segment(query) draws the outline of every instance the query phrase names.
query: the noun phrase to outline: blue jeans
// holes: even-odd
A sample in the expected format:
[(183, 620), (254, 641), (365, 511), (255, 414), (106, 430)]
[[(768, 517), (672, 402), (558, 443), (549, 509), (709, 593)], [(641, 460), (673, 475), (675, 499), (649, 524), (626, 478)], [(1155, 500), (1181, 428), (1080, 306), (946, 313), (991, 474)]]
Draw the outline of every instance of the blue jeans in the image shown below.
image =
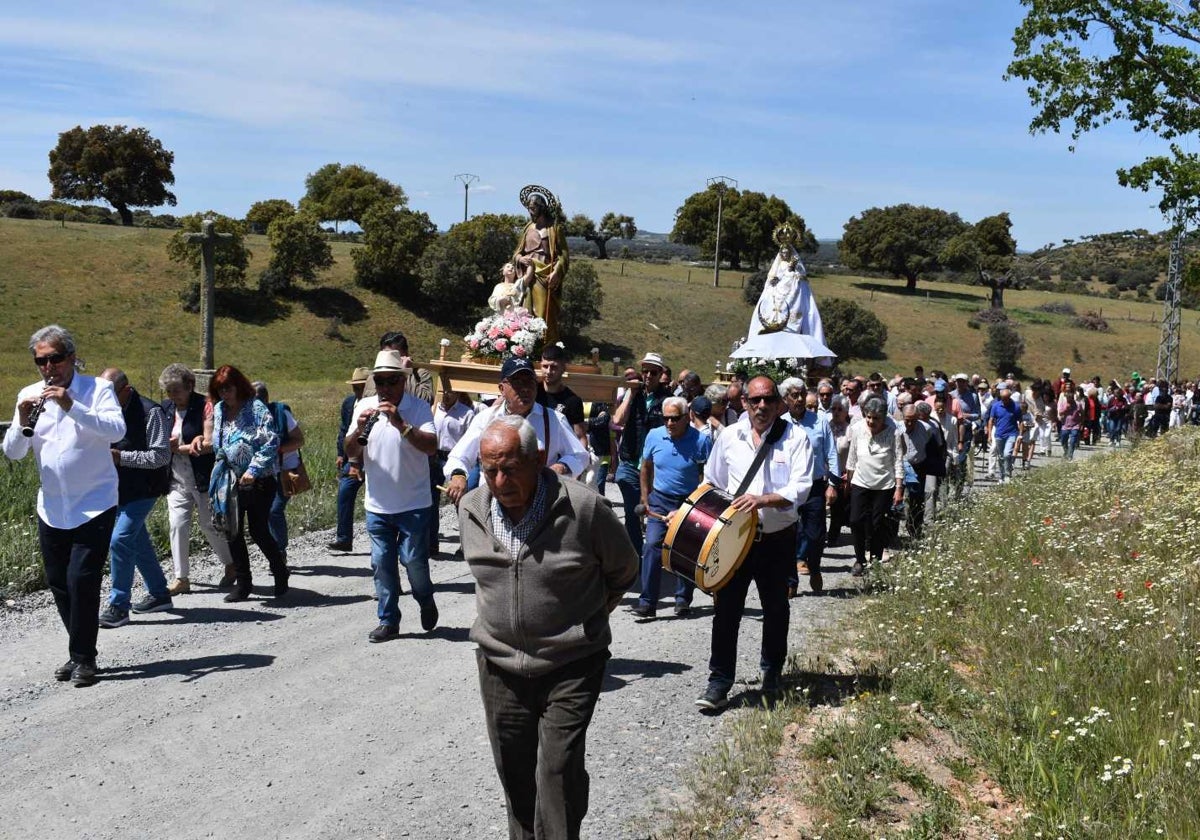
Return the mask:
[(794, 589), (799, 585), (799, 578), (796, 564), (804, 561), (811, 572), (820, 573), (824, 547), (826, 543), (826, 490), (828, 486), (827, 478), (815, 479), (806, 501), (798, 506), (799, 521), (797, 527), (797, 536), (795, 554), (795, 561), (788, 576), (788, 585)]
[(337, 522), (336, 541), (340, 543), (352, 544), (353, 538), (354, 510), (357, 496), (363, 485), (362, 481), (349, 475), (350, 464), (345, 463), (340, 471), (337, 499)]
[[(999, 476), (1002, 481), (1005, 478), (1011, 478), (1013, 469), (1014, 459), (1014, 453), (1017, 439), (1015, 436), (1002, 438), (1000, 441)], [(1076, 440), (1078, 437), (1078, 433), (1076, 433)]]
[(443, 484), (443, 471), (447, 456), (439, 452), (429, 458), (429, 477), (432, 501), (430, 517), (428, 525), (428, 552), (431, 557), (439, 552), (440, 546), (440, 502), (441, 496), (437, 486)]
[(1064, 457), (1068, 460), (1072, 459), (1078, 444), (1080, 435), (1080, 429), (1075, 429), (1061, 430), (1060, 437), (1061, 444), (1064, 450)]
[(603, 456), (601, 463), (597, 466), (596, 471), (595, 484), (596, 488), (602, 496), (605, 494), (605, 485), (609, 472), (609, 463), (605, 460), (608, 456)]
[(380, 623), (395, 626), (399, 624), (400, 614), (398, 603), (400, 585), (398, 564), (402, 564), (406, 571), (413, 596), (421, 606), (434, 604), (434, 591), (429, 569), (428, 534), (429, 507), (395, 514), (366, 513), (366, 527), (372, 543), (371, 560), (378, 603), (378, 616)]
[(277, 480), (275, 492), (268, 516), (268, 524), (271, 535), (274, 539), (280, 552), (285, 555), (288, 543), (288, 528), (286, 516), (286, 508), (291, 499), (283, 494), (283, 485), (282, 480)]
[[(641, 563), (641, 592), (638, 605), (653, 608), (657, 607), (663, 571), (661, 560), (662, 547), (668, 523), (656, 518), (647, 516), (644, 546)], [(683, 497), (672, 497), (652, 491), (648, 500), (650, 511), (662, 515), (678, 509), (683, 500)], [(695, 588), (694, 582), (676, 575), (675, 606), (684, 607), (690, 606)]]
[(109, 545), (111, 580), (110, 604), (124, 610), (129, 610), (135, 568), (141, 575), (151, 596), (158, 598), (167, 596), (167, 581), (155, 554), (145, 523), (158, 498), (153, 497), (130, 502), (119, 506)]
[(644, 543), (640, 520), (635, 510), (641, 499), (640, 478), (640, 472), (636, 464), (621, 460), (618, 465), (616, 472), (616, 482), (622, 496), (624, 511), (624, 522), (626, 530), (632, 544), (639, 555), (643, 553)]

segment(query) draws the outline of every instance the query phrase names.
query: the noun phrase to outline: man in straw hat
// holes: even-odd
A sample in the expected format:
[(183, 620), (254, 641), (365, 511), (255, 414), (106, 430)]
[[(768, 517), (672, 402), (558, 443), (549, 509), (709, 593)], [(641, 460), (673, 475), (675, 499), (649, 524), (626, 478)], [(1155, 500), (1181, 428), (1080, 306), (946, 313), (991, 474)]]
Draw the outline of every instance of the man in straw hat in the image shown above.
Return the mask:
[(337, 522), (336, 539), (327, 546), (332, 551), (351, 552), (353, 545), (353, 524), (355, 503), (363, 482), (361, 462), (351, 462), (345, 455), (344, 440), (354, 420), (353, 410), (356, 403), (362, 399), (365, 387), (372, 370), (367, 367), (356, 367), (346, 384), (351, 385), (353, 393), (344, 398), (340, 411), (340, 424), (337, 445), (337, 468), (339, 479), (337, 499)]
[(400, 590), (398, 562), (406, 569), (412, 594), (420, 606), (422, 628), (427, 632), (437, 627), (438, 615), (429, 568), (429, 522), (432, 500), (429, 482), (429, 458), (436, 450), (435, 428), (429, 404), (406, 391), (406, 379), (412, 369), (397, 350), (383, 350), (378, 353), (371, 373), (378, 393), (360, 400), (353, 410), (355, 424), (344, 438), (345, 456), (351, 461), (360, 461), (365, 475), (367, 532), (372, 542), (372, 565), (378, 601), (378, 626), (367, 635), (370, 642), (382, 642), (398, 636), (401, 613), (398, 605)]

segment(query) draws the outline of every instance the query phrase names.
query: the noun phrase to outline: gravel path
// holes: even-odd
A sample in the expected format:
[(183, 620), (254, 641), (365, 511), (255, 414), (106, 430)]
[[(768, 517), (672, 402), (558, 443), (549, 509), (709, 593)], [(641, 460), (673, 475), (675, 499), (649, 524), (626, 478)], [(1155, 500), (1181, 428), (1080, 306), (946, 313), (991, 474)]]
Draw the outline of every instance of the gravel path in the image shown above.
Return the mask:
[[(193, 594), (176, 598), (177, 611), (137, 616), (124, 628), (99, 631), (101, 683), (85, 691), (54, 681), (52, 671), (65, 658), (66, 636), (46, 592), (11, 602), (0, 615), (0, 737), (5, 783), (0, 786), (0, 836), (52, 838), (229, 837), (249, 829), (261, 837), (485, 838), (506, 836), (503, 804), (482, 718), (473, 653), (467, 634), (474, 617), (474, 583), (466, 565), (444, 553), (431, 564), (442, 624), (429, 635), (420, 631), (415, 602), (404, 597), (400, 640), (372, 646), (364, 636), (376, 624), (366, 538), (359, 525), (354, 554), (331, 554), (324, 549), (331, 532), (302, 535), (289, 548), (293, 592), (280, 602), (270, 598), (270, 579), (259, 557), (254, 600), (226, 606), (212, 585), (221, 573), (209, 555), (194, 559)], [(612, 659), (589, 735), (591, 803), (583, 834), (597, 838), (645, 837), (649, 829), (639, 816), (681, 792), (680, 770), (719, 740), (733, 711), (717, 717), (699, 714), (692, 703), (706, 682), (712, 601), (698, 591), (693, 618), (640, 622), (627, 611), (635, 595), (613, 614)], [(860, 587), (849, 575), (849, 546), (826, 553), (826, 596), (793, 599), (789, 649), (810, 656), (817, 634), (847, 614)], [(739, 674), (757, 678), (761, 617), (752, 587), (739, 645)], [(444, 507), (443, 549), (456, 549), (456, 523)], [(755, 702), (753, 686), (737, 685), (734, 701)]]

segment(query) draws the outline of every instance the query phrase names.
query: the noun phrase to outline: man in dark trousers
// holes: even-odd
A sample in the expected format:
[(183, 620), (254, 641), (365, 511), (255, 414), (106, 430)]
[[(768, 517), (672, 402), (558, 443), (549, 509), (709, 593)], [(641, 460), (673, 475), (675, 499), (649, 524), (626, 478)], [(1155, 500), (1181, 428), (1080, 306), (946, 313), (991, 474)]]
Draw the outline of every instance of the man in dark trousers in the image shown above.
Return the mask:
[(341, 404), (340, 421), (337, 445), (337, 468), (339, 479), (337, 498), (337, 520), (336, 539), (327, 545), (328, 550), (347, 552), (353, 549), (353, 534), (354, 506), (363, 482), (361, 463), (352, 462), (345, 457), (344, 440), (350, 427), (354, 423), (353, 410), (355, 404), (362, 399), (366, 383), (370, 375), (370, 368), (360, 367), (353, 371), (351, 380), (346, 383), (352, 387), (352, 394), (346, 396)]
[(535, 430), (524, 417), (510, 413), (493, 420), (480, 437), (479, 451), (485, 485), (467, 493), (459, 509), (460, 531), (465, 557), (476, 580), (477, 616), (469, 638), (479, 646), (476, 654), (487, 728), (507, 807), (510, 839), (577, 838), (588, 806), (588, 777), (585, 767), (586, 733), (602, 685), (611, 639), (608, 617), (637, 575), (638, 559), (615, 514), (595, 491), (541, 466)]

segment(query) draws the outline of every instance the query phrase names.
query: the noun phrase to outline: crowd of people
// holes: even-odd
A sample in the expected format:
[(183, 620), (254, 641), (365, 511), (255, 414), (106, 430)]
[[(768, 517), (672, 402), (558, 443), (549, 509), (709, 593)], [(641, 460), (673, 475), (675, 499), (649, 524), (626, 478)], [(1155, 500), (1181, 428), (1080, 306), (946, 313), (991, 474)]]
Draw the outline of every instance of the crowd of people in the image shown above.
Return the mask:
[[(355, 501), (363, 497), (377, 604), (371, 644), (400, 636), (403, 566), (423, 631), (434, 631), (440, 620), (429, 562), (440, 549), (439, 507), (443, 499), (459, 508), (460, 555), (476, 579), (475, 641), (485, 717), (514, 837), (534, 836), (533, 825), (555, 826), (548, 836), (574, 836), (587, 808), (585, 737), (609, 655), (609, 615), (632, 588), (638, 594), (630, 609), (638, 624), (655, 620), (664, 596), (678, 618), (691, 618), (698, 578), (662, 564), (664, 543), (681, 510), (708, 487), (719, 491), (731, 511), (753, 515), (758, 533), (713, 599), (707, 681), (694, 703), (708, 712), (725, 707), (735, 681), (739, 631), (749, 585), (755, 584), (762, 610), (759, 686), (766, 696), (781, 690), (792, 597), (823, 593), (822, 555), (849, 529), (853, 544), (852, 576), (865, 576), (903, 529), (913, 538), (979, 475), (1012, 482), (1038, 457), (1073, 457), (1079, 442), (1112, 444), (1200, 420), (1200, 387), (1145, 381), (1075, 383), (1068, 368), (1055, 382), (914, 370), (912, 376), (740, 377), (706, 385), (693, 370), (674, 375), (660, 353), (646, 352), (610, 402), (586, 403), (569, 388), (564, 349), (550, 343), (538, 361), (509, 357), (497, 370), (496, 397), (488, 402), (444, 387), (435, 395), (431, 373), (413, 363), (402, 332), (383, 335), (373, 365), (354, 369), (339, 415), (337, 529), (329, 551), (353, 550)], [(167, 610), (190, 591), (189, 540), (193, 518), (224, 570), (225, 601), (246, 601), (254, 591), (246, 534), (268, 560), (276, 599), (289, 594), (287, 505), (302, 467), (303, 430), (287, 405), (270, 401), (266, 387), (228, 364), (216, 370), (203, 393), (186, 365), (168, 364), (158, 381), (166, 398), (159, 404), (139, 394), (118, 367), (84, 376), (71, 333), (53, 324), (34, 333), (28, 345), (41, 378), (20, 391), (3, 451), (12, 460), (33, 452), (39, 470), (38, 530), (46, 577), (68, 636), (69, 658), (53, 675), (80, 687), (95, 684), (98, 627), (119, 628), (134, 614)], [(147, 515), (166, 496), (174, 579), (168, 583), (146, 530)], [(100, 607), (104, 562), (112, 565), (108, 603)], [(132, 601), (135, 571), (142, 576), (147, 595)], [(604, 499), (609, 482), (620, 502)]]

